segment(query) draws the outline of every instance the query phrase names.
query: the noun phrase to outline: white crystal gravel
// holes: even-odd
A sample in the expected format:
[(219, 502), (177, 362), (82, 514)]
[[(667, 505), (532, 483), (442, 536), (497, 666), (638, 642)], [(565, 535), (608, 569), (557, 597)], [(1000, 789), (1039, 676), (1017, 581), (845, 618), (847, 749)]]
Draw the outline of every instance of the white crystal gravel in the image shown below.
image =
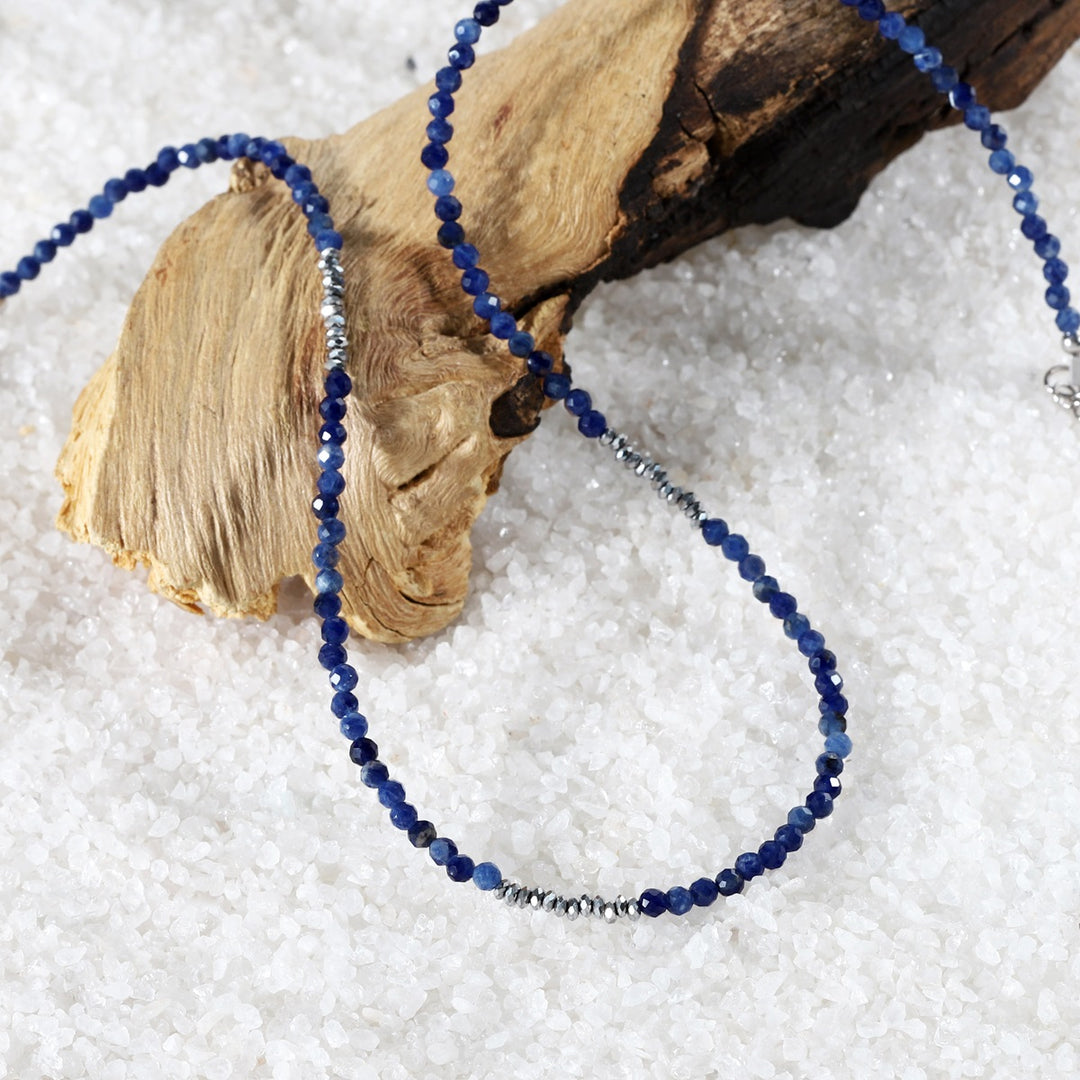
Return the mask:
[[(1049, 405), (1038, 379), (1059, 357), (1037, 265), (975, 137), (959, 129), (931, 136), (877, 179), (851, 220), (828, 234), (782, 224), (721, 237), (683, 259), (591, 297), (569, 341), (577, 375), (617, 426), (638, 436), (751, 542), (837, 648), (851, 696), (855, 745), (836, 812), (780, 870), (704, 914), (612, 927), (505, 909), (470, 886), (453, 885), (393, 829), (352, 766), (326, 709), (313, 620), (295, 588), (268, 625), (192, 618), (146, 592), (143, 581), (53, 530), (61, 495), (51, 474), (78, 390), (113, 347), (127, 303), (159, 242), (226, 178), (210, 168), (125, 204), (0, 315), (0, 1076), (16, 1079), (653, 1077), (1079, 1077), (1080, 981), (1078, 510), (1080, 427)], [(415, 803), (468, 851), (538, 885), (607, 894), (688, 882), (766, 838), (807, 790), (819, 741), (801, 661), (729, 566), (556, 413), (518, 453), (475, 533), (473, 592), (460, 622), (439, 636), (401, 649), (362, 645), (354, 651), (373, 734)], [(120, 169), (143, 162), (162, 143), (227, 130), (315, 135), (341, 129), (431, 77), (461, 11), (434, 0), (282, 3), (38, 2), (0, 5), (0, 263), (10, 261)], [(1007, 127), (1070, 261), (1080, 260), (1079, 52), (1074, 50)], [(523, 0), (484, 41), (493, 46), (556, 4)]]

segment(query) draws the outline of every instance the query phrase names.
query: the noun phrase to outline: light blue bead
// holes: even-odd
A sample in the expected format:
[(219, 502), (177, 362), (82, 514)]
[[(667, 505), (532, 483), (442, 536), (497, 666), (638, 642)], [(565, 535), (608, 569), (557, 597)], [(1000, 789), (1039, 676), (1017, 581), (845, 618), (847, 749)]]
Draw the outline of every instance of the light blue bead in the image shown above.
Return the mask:
[(936, 47), (927, 47), (920, 50), (913, 55), (913, 61), (917, 69), (922, 72), (929, 72), (940, 66), (943, 58), (941, 53)]
[(827, 737), (825, 741), (825, 751), (837, 754), (844, 759), (851, 753), (852, 747), (852, 742), (849, 736), (843, 732), (835, 732)]
[(448, 170), (442, 169), (437, 169), (430, 174), (427, 184), (429, 191), (436, 196), (441, 196), (448, 195), (453, 191), (455, 184), (454, 178)]
[(1033, 183), (1033, 173), (1026, 166), (1018, 165), (1007, 175), (1007, 181), (1013, 190), (1021, 193), (1026, 192), (1030, 189)]
[(466, 18), (461, 20), (455, 25), (454, 32), (455, 37), (458, 42), (463, 45), (473, 45), (480, 39), (481, 33), (481, 26), (474, 18)]
[(899, 34), (896, 40), (903, 51), (912, 54), (917, 53), (925, 47), (925, 36), (922, 30), (915, 26), (907, 25)]
[(1015, 158), (1011, 151), (1004, 149), (993, 151), (989, 157), (989, 165), (992, 171), (1002, 175), (1006, 175), (1014, 169), (1016, 163)]
[(477, 887), (485, 892), (495, 889), (500, 883), (503, 878), (497, 865), (491, 862), (483, 862), (476, 865), (473, 872), (473, 880)]

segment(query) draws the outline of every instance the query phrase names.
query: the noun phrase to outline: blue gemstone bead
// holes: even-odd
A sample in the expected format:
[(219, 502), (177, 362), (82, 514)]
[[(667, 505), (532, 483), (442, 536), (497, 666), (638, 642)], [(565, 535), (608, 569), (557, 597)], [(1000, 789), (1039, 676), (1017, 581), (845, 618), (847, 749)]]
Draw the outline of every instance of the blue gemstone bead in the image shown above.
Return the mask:
[(473, 310), (480, 317), (490, 321), (501, 311), (501, 302), (498, 297), (493, 294), (486, 292), (481, 292), (476, 298), (473, 303)]
[(406, 802), (391, 807), (389, 815), (390, 821), (398, 829), (407, 830), (414, 826), (418, 819), (418, 813), (415, 806)]
[(560, 400), (566, 397), (570, 390), (571, 381), (565, 374), (553, 372), (544, 377), (542, 386), (544, 395), (554, 400)]
[(464, 292), (469, 295), (478, 296), (486, 291), (490, 282), (489, 275), (477, 266), (462, 273), (461, 284)]
[(191, 169), (197, 168), (201, 163), (199, 159), (195, 145), (189, 143), (182, 146), (177, 152), (177, 156), (181, 166)]
[(493, 25), (498, 21), (500, 14), (498, 4), (490, 0), (482, 0), (475, 5), (473, 16), (481, 26), (486, 27)]
[(455, 109), (454, 99), (451, 93), (443, 91), (438, 91), (437, 93), (430, 96), (428, 100), (428, 109), (432, 116), (436, 118), (443, 118), (447, 117), (453, 113)]
[(436, 143), (429, 143), (421, 153), (421, 162), (428, 170), (442, 170), (449, 161), (449, 152), (444, 145)]
[[(148, 185), (148, 181), (145, 170), (133, 168), (126, 171), (123, 178), (123, 182), (128, 192), (137, 193), (144, 191)], [(106, 193), (108, 193), (108, 185), (106, 185)]]
[(454, 248), (452, 255), (452, 260), (454, 264), (458, 269), (465, 270), (471, 269), (478, 266), (480, 256), (477, 248), (471, 244), (461, 244)]
[(827, 736), (825, 743), (825, 748), (827, 752), (835, 754), (841, 758), (845, 758), (850, 755), (852, 748), (852, 742), (849, 736), (841, 731)]
[(334, 443), (327, 443), (322, 446), (317, 454), (317, 462), (325, 469), (338, 469), (344, 462), (344, 452), (340, 444)]
[(798, 612), (794, 612), (783, 620), (783, 628), (785, 635), (789, 638), (797, 641), (800, 637), (811, 629), (811, 625), (808, 618), (804, 615)]
[(830, 710), (821, 714), (819, 718), (818, 727), (819, 732), (826, 737), (838, 732), (845, 732), (847, 725), (846, 717)]
[(1038, 206), (1038, 197), (1032, 192), (1028, 191), (1016, 195), (1013, 200), (1013, 208), (1024, 217), (1035, 212)]
[(727, 868), (717, 874), (715, 880), (719, 895), (727, 897), (741, 892), (744, 884), (744, 878), (735, 869)]
[(347, 432), (343, 425), (338, 421), (329, 421), (320, 426), (319, 436), (320, 442), (324, 445), (331, 443), (343, 443), (347, 438)]
[(799, 850), (803, 844), (804, 840), (803, 832), (793, 825), (787, 824), (779, 827), (774, 834), (774, 839), (788, 852)]
[(965, 82), (958, 82), (949, 93), (949, 99), (954, 108), (962, 111), (976, 104), (977, 98), (974, 88), (969, 84)]
[(332, 696), (330, 707), (331, 711), (339, 720), (349, 713), (358, 709), (358, 701), (355, 695), (347, 691), (339, 691)]
[(808, 666), (811, 672), (816, 675), (825, 674), (836, 670), (837, 663), (837, 659), (834, 653), (827, 649), (810, 658), (808, 662)]
[(797, 640), (797, 646), (801, 654), (807, 657), (812, 657), (823, 650), (825, 642), (824, 636), (819, 632), (811, 629), (799, 636)]
[(764, 560), (760, 556), (753, 554), (749, 554), (739, 561), (738, 570), (740, 577), (749, 582), (755, 581), (763, 575), (766, 568)]
[(638, 899), (638, 903), (641, 913), (651, 918), (655, 918), (667, 911), (667, 893), (657, 889), (648, 889), (643, 891)]
[[(275, 140), (263, 141), (262, 143), (259, 154), (259, 158), (265, 165), (270, 166), (276, 161), (289, 156), (283, 144)], [(288, 164), (294, 163), (290, 157)]]
[(419, 820), (408, 829), (408, 837), (411, 844), (418, 848), (427, 848), (436, 838), (437, 832), (433, 824), (426, 820)]
[(765, 867), (761, 857), (757, 852), (744, 852), (735, 859), (735, 869), (745, 880), (749, 880), (764, 873)]
[(447, 66), (442, 68), (436, 73), (435, 80), (436, 86), (439, 91), (445, 92), (451, 94), (457, 91), (462, 86), (462, 76), (459, 70), (452, 67)]
[(823, 792), (831, 797), (835, 799), (842, 791), (842, 786), (838, 777), (832, 776), (818, 776), (814, 782), (812, 791), (817, 792)]
[(53, 228), (50, 233), (50, 238), (57, 247), (66, 247), (72, 244), (76, 235), (75, 229), (69, 223), (60, 223)]
[(804, 833), (812, 831), (815, 826), (816, 822), (815, 816), (807, 806), (798, 806), (791, 809), (788, 814), (787, 819), (788, 824), (798, 829)]
[(1020, 165), (1007, 175), (1007, 181), (1010, 187), (1017, 192), (1027, 192), (1033, 184), (1034, 177), (1030, 169), (1024, 166)]
[(581, 416), (591, 408), (591, 398), (588, 392), (582, 389), (574, 389), (569, 392), (564, 401), (567, 411), (576, 416)]
[(361, 781), (366, 786), (377, 789), (388, 780), (389, 776), (388, 770), (385, 764), (376, 759), (368, 762), (361, 767)]
[(907, 23), (901, 14), (893, 12), (888, 12), (880, 18), (878, 28), (882, 37), (888, 40), (895, 40), (903, 30)]
[(343, 644), (349, 636), (349, 626), (343, 618), (336, 616), (324, 620), (321, 629), (321, 635), (323, 640), (331, 644)]
[(1071, 308), (1067, 308), (1058, 314), (1055, 320), (1055, 324), (1059, 330), (1067, 334), (1075, 334), (1080, 328), (1080, 313)]
[(454, 36), (458, 43), (464, 45), (473, 45), (478, 41), (481, 35), (481, 27), (478, 21), (472, 18), (466, 18), (457, 22), (454, 28)]
[(437, 235), (438, 244), (451, 251), (465, 242), (465, 232), (459, 222), (446, 222), (439, 229)]
[(899, 46), (902, 50), (910, 54), (917, 53), (925, 47), (925, 35), (921, 29), (910, 24), (905, 26), (896, 39)]
[(332, 229), (326, 229), (319, 232), (314, 238), (316, 247), (320, 251), (324, 251), (329, 249), (340, 250), (343, 245), (343, 239), (340, 233)]
[(724, 519), (712, 518), (702, 522), (701, 529), (702, 535), (706, 543), (711, 546), (720, 546), (729, 534), (729, 529)]
[(309, 199), (318, 194), (318, 187), (310, 178), (298, 180), (295, 184), (291, 185), (291, 197), (296, 204), (301, 206)]
[(989, 166), (993, 172), (1002, 175), (1006, 175), (1014, 169), (1016, 163), (1015, 157), (1012, 152), (1006, 149), (1002, 149), (991, 152), (988, 160)]
[(358, 675), (354, 667), (348, 664), (341, 664), (334, 668), (330, 675), (329, 680), (332, 688), (339, 691), (350, 691), (356, 687), (358, 680)]
[(115, 204), (124, 200), (127, 196), (129, 192), (128, 187), (123, 179), (113, 178), (106, 182), (103, 189), (104, 196), (111, 202)]
[(520, 358), (526, 358), (531, 354), (535, 346), (535, 342), (533, 336), (527, 332), (519, 330), (509, 336), (508, 343), (508, 347), (511, 354)]
[(846, 714), (848, 707), (848, 701), (842, 694), (829, 692), (829, 694), (823, 694), (819, 703), (819, 712), (833, 711), (839, 714)]
[(1060, 284), (1052, 284), (1047, 289), (1045, 293), (1046, 302), (1051, 309), (1057, 310), (1061, 310), (1067, 307), (1070, 299), (1070, 291), (1067, 286)]
[(694, 907), (694, 899), (689, 890), (683, 887), (675, 886), (668, 890), (666, 896), (667, 907), (668, 911), (677, 916), (684, 915)]
[(774, 617), (783, 620), (793, 613), (797, 610), (797, 602), (794, 596), (785, 592), (776, 592), (769, 601), (769, 608)]
[(378, 759), (378, 745), (371, 738), (361, 737), (354, 741), (350, 747), (350, 758), (356, 765), (363, 766)]
[(454, 178), (450, 172), (444, 169), (437, 169), (432, 171), (428, 179), (427, 184), (429, 191), (436, 196), (443, 196), (451, 194), (454, 188), (455, 184)]
[(475, 53), (472, 47), (467, 44), (458, 44), (450, 49), (447, 55), (448, 61), (451, 67), (460, 70), (469, 69), (475, 62)]
[(326, 230), (333, 229), (334, 225), (332, 217), (328, 214), (324, 212), (316, 212), (311, 215), (308, 221), (307, 230), (309, 236), (313, 239), (320, 233)]
[(283, 176), (283, 180), (290, 188), (294, 188), (301, 183), (312, 180), (312, 174), (310, 168), (303, 164), (295, 163), (286, 170)]
[(166, 173), (172, 173), (180, 167), (180, 162), (177, 151), (174, 147), (168, 146), (161, 149), (156, 158), (156, 163), (158, 167)]
[(312, 550), (312, 561), (315, 566), (320, 569), (333, 569), (338, 563), (340, 556), (335, 546), (324, 543), (320, 543)]
[(404, 787), (400, 782), (393, 780), (387, 780), (378, 789), (378, 800), (385, 808), (390, 808), (405, 801), (406, 793)]
[(843, 688), (844, 682), (841, 676), (834, 671), (826, 673), (822, 673), (816, 676), (814, 684), (817, 691), (821, 696), (826, 697), (832, 696), (840, 692)]
[(787, 849), (776, 840), (769, 840), (760, 845), (758, 852), (765, 869), (776, 869), (783, 865), (787, 854)]
[(1064, 282), (1068, 275), (1068, 265), (1061, 259), (1055, 257), (1049, 259), (1044, 263), (1043, 272), (1044, 277), (1050, 284), (1060, 284)]
[(749, 545), (745, 537), (739, 534), (729, 533), (721, 542), (721, 550), (724, 556), (732, 561), (739, 562), (749, 554)]
[(963, 115), (963, 122), (969, 129), (982, 132), (989, 128), (991, 123), (991, 116), (990, 111), (985, 105), (977, 104), (966, 109)]
[[(329, 207), (329, 203), (325, 196), (318, 194), (313, 194), (301, 204), (301, 208), (304, 214), (309, 217), (309, 228), (311, 219), (312, 220), (317, 216), (328, 215)], [(332, 227), (331, 224), (325, 227)]]
[(913, 55), (913, 61), (916, 68), (921, 72), (927, 73), (936, 69), (942, 64), (942, 54), (937, 48), (930, 46), (921, 49)]
[(147, 184), (152, 187), (161, 187), (168, 182), (170, 174), (159, 166), (155, 161), (146, 167), (144, 171), (147, 180)]
[(498, 867), (493, 862), (481, 862), (474, 867), (473, 874), (473, 882), (481, 891), (490, 891), (496, 888), (502, 880), (502, 876)]
[(1047, 233), (1035, 241), (1034, 246), (1035, 254), (1044, 259), (1050, 259), (1056, 257), (1060, 252), (1061, 245), (1059, 239), (1052, 234)]
[(23, 256), (16, 265), (16, 274), (18, 278), (24, 281), (32, 280), (37, 278), (40, 272), (40, 264), (37, 259), (31, 256)]
[(816, 757), (815, 764), (816, 771), (819, 776), (836, 776), (842, 773), (844, 766), (842, 757), (838, 754), (826, 751)]
[(319, 651), (318, 657), (320, 665), (328, 670), (332, 670), (341, 664), (345, 663), (347, 659), (347, 652), (341, 644), (335, 643), (327, 643), (322, 646)]
[(779, 587), (777, 580), (773, 577), (768, 575), (764, 575), (754, 582), (752, 589), (754, 597), (762, 603), (770, 603), (774, 596), (778, 595)]
[(235, 133), (226, 137), (225, 142), (227, 151), (230, 157), (234, 159), (244, 156), (245, 151), (247, 146), (250, 141), (250, 136), (246, 133)]
[(0, 298), (7, 298), (17, 294), (21, 286), (21, 280), (17, 274), (10, 271), (0, 273)]
[(507, 341), (517, 330), (516, 318), (508, 312), (500, 312), (491, 319), (491, 333), (496, 337)]
[(429, 855), (437, 865), (445, 866), (457, 853), (457, 846), (451, 839), (443, 837), (438, 837), (428, 845)]
[(542, 350), (538, 350), (531, 353), (527, 361), (528, 370), (535, 375), (545, 375), (554, 369), (554, 358), (548, 353)]
[(457, 882), (463, 882), (471, 880), (474, 870), (474, 861), (466, 855), (457, 854), (450, 858), (446, 865), (446, 873), (451, 880)]
[(333, 469), (322, 471), (317, 480), (317, 488), (321, 494), (329, 496), (338, 496), (345, 490), (345, 479), (341, 473)]
[(872, 22), (880, 19), (885, 13), (885, 9), (883, 0), (859, 0), (857, 6), (858, 14), (863, 20)]
[(1024, 236), (1030, 240), (1037, 240), (1047, 233), (1047, 223), (1042, 217), (1036, 214), (1026, 214), (1021, 221), (1021, 231)]
[(73, 212), (69, 220), (71, 226), (77, 234), (84, 234), (90, 231), (93, 225), (94, 218), (92, 214), (87, 210), (80, 209)]
[(453, 126), (446, 120), (441, 118), (437, 118), (428, 123), (426, 130), (426, 135), (431, 142), (437, 144), (445, 144), (452, 140), (454, 131)]
[(321, 520), (329, 518), (336, 518), (339, 510), (339, 503), (337, 498), (318, 495), (312, 502), (312, 511), (315, 517)]
[(931, 83), (935, 90), (942, 93), (948, 93), (959, 83), (959, 77), (955, 68), (951, 66), (942, 64), (930, 73)]
[(347, 738), (351, 740), (362, 739), (368, 732), (368, 721), (364, 715), (354, 710), (346, 714), (340, 721), (340, 732)]
[(320, 403), (319, 410), (324, 420), (332, 422), (339, 421), (346, 415), (347, 407), (343, 399), (329, 397), (323, 399)]
[(455, 196), (442, 196), (436, 200), (434, 208), (435, 216), (442, 221), (451, 221), (460, 218), (462, 211), (462, 204)]
[(89, 200), (88, 209), (93, 218), (98, 219), (103, 219), (110, 216), (114, 205), (113, 202), (103, 195), (97, 195)]
[(1007, 143), (1007, 134), (1002, 126), (996, 124), (992, 124), (982, 131), (981, 138), (982, 145), (987, 149), (993, 151), (1004, 149)]
[(811, 813), (815, 819), (819, 819), (829, 816), (833, 810), (833, 800), (826, 792), (814, 791), (806, 797), (806, 807)]
[(587, 438), (596, 438), (603, 434), (607, 428), (606, 419), (603, 414), (596, 410), (589, 410), (578, 420), (578, 431)]
[(695, 905), (706, 908), (716, 901), (719, 891), (715, 880), (708, 878), (699, 878), (689, 886), (689, 892)]

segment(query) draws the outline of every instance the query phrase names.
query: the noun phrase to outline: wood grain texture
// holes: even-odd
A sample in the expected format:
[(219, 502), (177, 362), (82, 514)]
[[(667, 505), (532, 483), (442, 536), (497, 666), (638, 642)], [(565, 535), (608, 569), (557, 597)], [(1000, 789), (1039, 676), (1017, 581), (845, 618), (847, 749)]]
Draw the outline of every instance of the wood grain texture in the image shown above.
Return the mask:
[[(948, 108), (906, 57), (835, 0), (574, 0), (502, 51), (480, 59), (459, 94), (451, 156), (469, 238), (480, 248), (495, 288), (542, 346), (560, 358), (574, 310), (599, 281), (632, 275), (730, 227), (786, 217), (825, 227), (844, 220), (874, 174), (927, 130), (951, 121)], [(148, 564), (151, 587), (190, 609), (265, 617), (274, 611), (279, 582), (296, 574), (313, 584), (311, 518), (302, 511), (313, 493), (322, 361), (315, 255), (287, 191), (260, 167), (236, 166), (230, 186), (171, 235), (133, 301), (116, 351), (81, 394), (58, 470), (66, 495), (59, 522), (73, 537), (104, 547), (120, 565)], [(418, 158), (428, 91), (419, 91), (341, 135), (318, 141), (284, 140), (327, 193), (345, 239), (353, 379), (343, 515), (351, 533), (342, 550), (345, 612), (355, 631), (383, 641), (405, 640), (441, 629), (461, 610), (468, 584), (471, 527), (498, 482), (504, 457), (537, 425), (542, 404), (536, 385), (472, 314), (447, 253), (433, 243), (435, 225)], [(995, 109), (1017, 105), (1080, 32), (1080, 5), (1037, 0), (935, 0), (903, 5)]]

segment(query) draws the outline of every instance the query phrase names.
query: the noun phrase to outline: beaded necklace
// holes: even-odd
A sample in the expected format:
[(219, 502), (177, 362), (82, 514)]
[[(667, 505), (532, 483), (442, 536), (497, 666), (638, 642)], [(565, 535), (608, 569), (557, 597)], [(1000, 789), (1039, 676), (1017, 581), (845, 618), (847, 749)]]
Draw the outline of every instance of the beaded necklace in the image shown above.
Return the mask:
[[(342, 239), (308, 167), (293, 159), (280, 142), (238, 133), (162, 149), (151, 164), (114, 179), (17, 263), (16, 270), (0, 274), (0, 301), (13, 296), (77, 236), (87, 232), (129, 194), (164, 185), (176, 170), (243, 158), (266, 166), (274, 177), (285, 182), (308, 221), (308, 231), (319, 254), (326, 355), (319, 439), (317, 492), (311, 507), (319, 525), (312, 560), (316, 572), (314, 610), (321, 620), (320, 664), (330, 673), (331, 705), (364, 785), (375, 790), (392, 823), (455, 882), (470, 882), (512, 906), (541, 909), (572, 920), (589, 915), (609, 922), (684, 913), (742, 891), (746, 882), (782, 865), (820, 820), (829, 816), (842, 789), (839, 777), (853, 746), (847, 731), (848, 704), (834, 654), (791, 595), (782, 589), (744, 537), (707, 512), (692, 492), (673, 483), (663, 465), (612, 427), (586, 390), (579, 389), (502, 304), (460, 222), (463, 211), (448, 167), (455, 94), (475, 60), (474, 46), (512, 0), (479, 0), (471, 16), (456, 23), (447, 65), (438, 71), (428, 105), (431, 117), (421, 161), (429, 171), (427, 186), (435, 200), (439, 244), (449, 252), (474, 311), (540, 383), (545, 398), (563, 403), (582, 436), (605, 448), (687, 520), (708, 546), (719, 548), (805, 658), (819, 699), (818, 729), (824, 740), (811, 790), (769, 839), (714, 875), (665, 889), (647, 888), (635, 897), (568, 896), (508, 879), (492, 861), (475, 861), (420, 814), (381, 760), (354, 692), (359, 678), (347, 655), (348, 624), (341, 614), (342, 574), (336, 569), (347, 530), (340, 516), (344, 480), (349, 349), (341, 257)], [(1022, 235), (1032, 242), (1048, 285), (1045, 296), (1074, 367), (1069, 382), (1061, 379), (1069, 366), (1055, 365), (1043, 381), (1056, 402), (1080, 416), (1080, 313), (1070, 306), (1066, 264), (1059, 258), (1060, 244), (1038, 212), (1032, 173), (1006, 148), (1007, 134), (937, 49), (926, 44), (923, 32), (877, 0), (840, 0), (911, 57), (990, 152), (988, 166), (1012, 188)]]

